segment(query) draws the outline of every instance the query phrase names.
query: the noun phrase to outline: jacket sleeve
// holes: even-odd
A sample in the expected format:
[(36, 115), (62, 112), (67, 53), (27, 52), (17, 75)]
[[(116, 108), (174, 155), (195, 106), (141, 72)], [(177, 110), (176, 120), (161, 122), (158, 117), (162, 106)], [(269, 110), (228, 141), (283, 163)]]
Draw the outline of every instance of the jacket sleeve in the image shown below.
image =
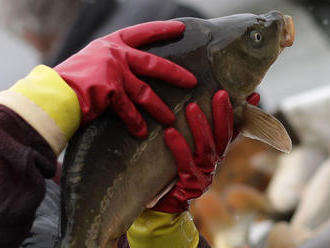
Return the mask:
[(78, 127), (80, 122), (80, 109), (78, 99), (73, 91), (60, 77), (55, 71), (45, 66), (38, 66), (25, 78), (17, 82), (13, 87), (6, 91), (0, 92), (0, 247), (15, 248), (28, 236), (37, 209), (45, 194), (45, 178), (50, 178), (55, 175), (57, 155), (61, 152), (68, 140)]
[(137, 218), (127, 232), (127, 238), (131, 248), (147, 248), (156, 247), (160, 248), (164, 247), (181, 248), (179, 247), (197, 248), (199, 243), (199, 234), (197, 229), (194, 224), (192, 217), (188, 211), (176, 214), (165, 213), (147, 209)]
[(210, 248), (210, 246), (207, 242), (198, 232), (188, 211), (180, 214), (173, 214), (163, 213), (151, 210), (145, 210), (141, 216), (135, 221), (128, 231), (126, 235), (122, 235), (118, 241), (118, 248), (155, 247), (185, 247), (190, 248), (194, 247), (199, 248)]
[(54, 70), (44, 65), (40, 65), (35, 68), (27, 77), (19, 81), (7, 91), (0, 92), (0, 104), (6, 106), (15, 112), (39, 133), (51, 147), (57, 156), (64, 148), (67, 142), (80, 125), (81, 112), (79, 102), (76, 94)]
[(54, 175), (56, 167), (56, 157), (50, 147), (39, 134), (20, 117), (16, 113), (4, 106), (0, 106), (0, 203), (0, 247), (15, 248), (28, 236), (34, 217), (36, 209), (39, 205), (44, 196), (45, 190), (45, 185), (44, 178), (49, 178)]

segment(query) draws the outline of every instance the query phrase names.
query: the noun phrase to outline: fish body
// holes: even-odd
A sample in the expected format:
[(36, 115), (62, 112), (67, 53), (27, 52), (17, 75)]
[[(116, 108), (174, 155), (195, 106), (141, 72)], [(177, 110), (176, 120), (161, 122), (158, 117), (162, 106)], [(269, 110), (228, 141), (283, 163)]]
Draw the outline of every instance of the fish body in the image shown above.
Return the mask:
[[(111, 247), (115, 239), (124, 233), (149, 203), (176, 179), (176, 166), (172, 155), (165, 145), (162, 134), (163, 127), (145, 114), (143, 114), (148, 124), (150, 135), (146, 140), (139, 140), (129, 135), (121, 121), (113, 113), (108, 112), (87, 126), (80, 129), (70, 142), (65, 156), (62, 183), (62, 235), (61, 248), (99, 248)], [(281, 13), (274, 11), (264, 15), (244, 14), (207, 20), (192, 18), (184, 18), (176, 19), (185, 23), (186, 29), (182, 37), (171, 41), (156, 43), (149, 47), (140, 48), (171, 60), (192, 72), (198, 78), (198, 86), (193, 89), (178, 89), (154, 80), (145, 79), (159, 96), (172, 108), (176, 115), (175, 127), (182, 133), (189, 143), (193, 144), (191, 135), (184, 116), (184, 108), (187, 102), (196, 101), (211, 121), (211, 98), (218, 89), (225, 89), (229, 93), (234, 109), (235, 126), (251, 136), (256, 135), (251, 126), (244, 130), (246, 113), (251, 108), (258, 113), (262, 112), (246, 104), (246, 97), (252, 93), (260, 82), (268, 69), (283, 49), (292, 38), (292, 29)], [(263, 113), (267, 123), (269, 117)]]

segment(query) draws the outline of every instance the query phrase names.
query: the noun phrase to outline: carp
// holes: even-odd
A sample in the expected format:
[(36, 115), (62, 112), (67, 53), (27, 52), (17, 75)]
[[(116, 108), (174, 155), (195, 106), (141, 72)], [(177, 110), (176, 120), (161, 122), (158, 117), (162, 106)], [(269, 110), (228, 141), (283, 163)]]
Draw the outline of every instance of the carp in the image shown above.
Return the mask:
[[(70, 142), (64, 160), (62, 182), (62, 222), (61, 227), (62, 237), (60, 248), (99, 248), (112, 247), (115, 240), (127, 231), (131, 224), (147, 206), (151, 206), (175, 183), (176, 173), (176, 165), (172, 155), (166, 146), (162, 135), (164, 127), (144, 114), (150, 133), (146, 140), (139, 140), (129, 135), (121, 121), (112, 112), (107, 112), (84, 128), (80, 128)], [(211, 117), (211, 100), (214, 93), (224, 88), (229, 94), (233, 106), (235, 127), (245, 136), (261, 140), (284, 152), (289, 152), (291, 148), (291, 140), (281, 123), (258, 108), (247, 104), (246, 99), (260, 83), (269, 68), (284, 48), (292, 45), (294, 40), (294, 27), (292, 18), (277, 11), (273, 11), (263, 15), (243, 14), (207, 20), (194, 18), (181, 18), (175, 19), (185, 23), (186, 28), (182, 36), (174, 40), (156, 43), (141, 49), (173, 61), (191, 71), (198, 80), (198, 85), (193, 89), (179, 89), (148, 78), (143, 78), (176, 114), (175, 126), (192, 146), (193, 140), (184, 116), (185, 105), (190, 102), (197, 102), (210, 121)]]

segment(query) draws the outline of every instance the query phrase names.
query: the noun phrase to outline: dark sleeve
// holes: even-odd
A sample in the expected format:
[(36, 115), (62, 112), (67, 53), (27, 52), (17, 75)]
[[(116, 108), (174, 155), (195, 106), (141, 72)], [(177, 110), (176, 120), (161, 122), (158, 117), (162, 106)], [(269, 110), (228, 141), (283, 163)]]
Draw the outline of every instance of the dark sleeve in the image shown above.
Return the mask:
[[(126, 235), (123, 235), (119, 238), (117, 246), (119, 248), (130, 248), (128, 242)], [(200, 235), (199, 244), (198, 243), (198, 248), (211, 248), (211, 247), (203, 237), (203, 236)]]
[(43, 198), (45, 193), (45, 182), (44, 178), (50, 178), (54, 176), (56, 168), (56, 157), (50, 147), (36, 131), (13, 111), (4, 106), (0, 105), (0, 247), (13, 248), (17, 248), (20, 244), (28, 235), (35, 216), (35, 212)]

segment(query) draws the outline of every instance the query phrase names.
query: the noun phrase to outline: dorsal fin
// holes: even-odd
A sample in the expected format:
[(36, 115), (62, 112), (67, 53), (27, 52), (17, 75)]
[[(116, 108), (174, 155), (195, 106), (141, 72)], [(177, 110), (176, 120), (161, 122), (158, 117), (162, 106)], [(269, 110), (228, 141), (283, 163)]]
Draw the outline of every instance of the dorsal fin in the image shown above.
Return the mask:
[(244, 114), (244, 122), (239, 128), (240, 133), (244, 136), (250, 138), (258, 140), (268, 144), (276, 149), (286, 153), (290, 152), (292, 148), (292, 143), (290, 138), (285, 128), (276, 118), (271, 115), (266, 113), (259, 108), (252, 105), (248, 104)]

